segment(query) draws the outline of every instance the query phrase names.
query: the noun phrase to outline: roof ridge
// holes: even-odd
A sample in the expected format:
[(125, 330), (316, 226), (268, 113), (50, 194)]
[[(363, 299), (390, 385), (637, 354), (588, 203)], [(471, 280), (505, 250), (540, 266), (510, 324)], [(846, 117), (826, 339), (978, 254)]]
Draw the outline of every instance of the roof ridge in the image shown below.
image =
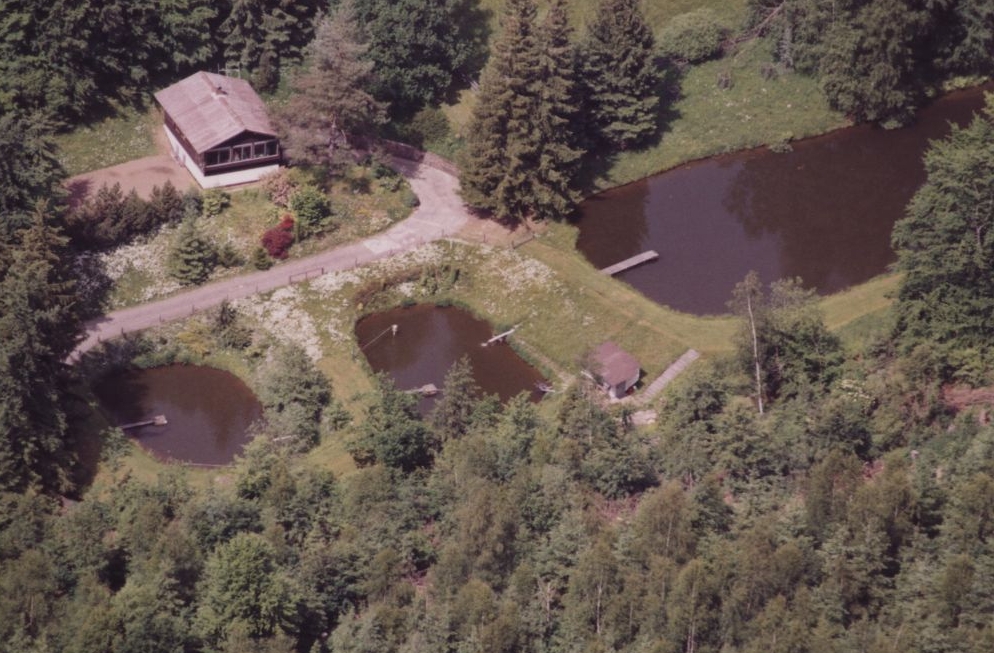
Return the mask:
[[(234, 122), (244, 130), (248, 130), (249, 128), (242, 119), (240, 115), (227, 103), (228, 92), (222, 87), (220, 79), (215, 86), (215, 82), (210, 78), (211, 74), (206, 71), (198, 71), (208, 85), (211, 95), (214, 100), (218, 101), (228, 115), (232, 118)], [(219, 75), (215, 75), (222, 79), (232, 79), (225, 75)], [(219, 88), (221, 92), (218, 93)]]

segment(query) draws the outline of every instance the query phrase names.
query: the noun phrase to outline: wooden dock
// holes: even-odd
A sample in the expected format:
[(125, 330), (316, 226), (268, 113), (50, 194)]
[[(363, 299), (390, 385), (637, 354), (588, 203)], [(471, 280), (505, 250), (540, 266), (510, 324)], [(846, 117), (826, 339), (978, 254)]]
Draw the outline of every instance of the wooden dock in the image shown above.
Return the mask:
[(167, 425), (167, 421), (165, 415), (158, 415), (151, 419), (133, 423), (126, 424), (119, 426), (122, 430), (154, 425), (157, 426), (162, 426)]
[(655, 260), (659, 258), (659, 254), (655, 250), (650, 250), (632, 257), (610, 266), (602, 269), (601, 273), (611, 276), (639, 265), (643, 263)]
[(503, 342), (519, 328), (521, 324), (519, 324), (506, 331), (496, 335), (492, 337), (488, 340), (480, 345), (483, 347), (486, 347), (496, 342)]

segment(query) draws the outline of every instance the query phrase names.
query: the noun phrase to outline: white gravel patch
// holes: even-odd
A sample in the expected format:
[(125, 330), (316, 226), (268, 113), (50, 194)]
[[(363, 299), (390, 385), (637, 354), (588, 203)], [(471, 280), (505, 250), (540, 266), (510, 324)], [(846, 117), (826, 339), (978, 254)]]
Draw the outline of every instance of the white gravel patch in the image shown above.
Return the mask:
[(238, 309), (255, 318), (259, 324), (280, 341), (291, 341), (301, 346), (315, 362), (323, 357), (317, 327), (309, 314), (301, 308), (302, 299), (297, 287), (289, 286), (275, 291), (268, 297), (256, 296), (240, 300), (235, 303)]

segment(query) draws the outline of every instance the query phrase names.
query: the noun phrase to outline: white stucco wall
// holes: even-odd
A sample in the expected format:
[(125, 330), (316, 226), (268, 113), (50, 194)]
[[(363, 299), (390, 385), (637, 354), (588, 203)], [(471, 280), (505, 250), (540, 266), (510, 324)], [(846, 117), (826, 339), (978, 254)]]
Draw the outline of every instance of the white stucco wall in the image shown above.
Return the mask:
[(163, 125), (170, 147), (171, 155), (188, 170), (203, 189), (223, 187), (249, 183), (257, 181), (265, 175), (279, 169), (279, 164), (274, 164), (244, 169), (231, 172), (205, 176), (195, 162), (189, 156), (179, 141), (168, 127)]

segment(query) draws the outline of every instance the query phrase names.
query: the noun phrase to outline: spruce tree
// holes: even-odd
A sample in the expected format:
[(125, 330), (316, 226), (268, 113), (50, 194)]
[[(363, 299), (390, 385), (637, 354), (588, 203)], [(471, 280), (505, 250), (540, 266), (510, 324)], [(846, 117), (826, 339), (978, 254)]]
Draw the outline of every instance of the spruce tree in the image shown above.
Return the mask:
[(578, 137), (575, 126), (578, 118), (577, 78), (574, 51), (571, 41), (572, 31), (568, 23), (565, 0), (553, 0), (539, 31), (541, 78), (545, 81), (539, 86), (540, 106), (537, 114), (541, 148), (535, 176), (533, 211), (536, 217), (544, 219), (562, 217), (572, 212), (581, 197), (572, 186), (579, 171), (583, 150), (577, 146)]
[(539, 63), (535, 27), (536, 8), (533, 0), (509, 0), (502, 25), (502, 33), (495, 43), (491, 57), (481, 76), (478, 102), (471, 121), (461, 180), (464, 198), (470, 206), (491, 211), (499, 218), (518, 220), (524, 218), (530, 207), (530, 172), (537, 168), (539, 140), (534, 119), (538, 103)]
[(62, 406), (67, 384), (67, 371), (64, 362), (77, 342), (80, 326), (75, 286), (67, 263), (71, 260), (66, 247), (68, 241), (51, 223), (43, 205), (32, 218), (33, 224), (19, 233), (19, 243), (7, 246), (0, 241), (0, 491), (20, 490), (31, 485), (61, 491), (69, 490), (68, 469), (72, 457), (65, 444), (68, 430), (67, 416)]
[(216, 265), (217, 254), (213, 244), (208, 241), (197, 227), (195, 221), (188, 219), (182, 224), (173, 249), (170, 253), (170, 274), (183, 285), (197, 285), (207, 280)]
[(574, 147), (570, 124), (573, 118), (573, 68), (569, 61), (569, 31), (561, 3), (555, 3), (542, 27), (536, 26), (536, 8), (533, 0), (509, 0), (503, 24), (503, 32), (495, 44), (493, 54), (481, 77), (479, 97), (472, 119), (462, 164), (463, 199), (471, 206), (492, 212), (499, 219), (520, 220), (530, 215), (541, 218), (560, 217), (575, 207), (576, 195), (571, 189), (581, 152)]
[(580, 49), (580, 63), (589, 124), (593, 137), (616, 149), (626, 149), (640, 144), (656, 132), (659, 107), (658, 88), (662, 79), (654, 63), (654, 38), (640, 10), (640, 0), (601, 0), (596, 17), (589, 27), (586, 37)]

